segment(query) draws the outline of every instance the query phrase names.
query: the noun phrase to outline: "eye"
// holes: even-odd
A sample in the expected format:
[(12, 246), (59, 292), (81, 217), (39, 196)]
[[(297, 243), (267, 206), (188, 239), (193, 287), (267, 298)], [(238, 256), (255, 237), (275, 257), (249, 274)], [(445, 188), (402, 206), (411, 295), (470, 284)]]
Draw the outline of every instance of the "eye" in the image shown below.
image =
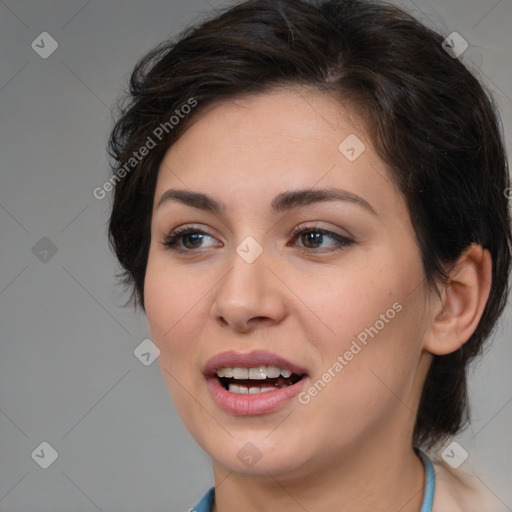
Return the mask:
[[(293, 234), (293, 244), (294, 246), (299, 239), (303, 246), (298, 246), (309, 252), (330, 252), (341, 249), (354, 243), (354, 241), (348, 238), (328, 230), (315, 226), (308, 226), (304, 227), (299, 227)], [(328, 245), (324, 244), (330, 241)]]
[[(287, 245), (296, 246), (307, 252), (318, 253), (332, 252), (341, 249), (354, 243), (354, 241), (331, 231), (315, 226), (298, 227), (292, 235), (292, 242)], [(178, 252), (188, 252), (209, 247), (222, 246), (215, 238), (199, 228), (192, 226), (182, 226), (174, 230), (166, 237), (162, 243), (171, 250)], [(207, 240), (210, 240), (210, 244), (204, 245)], [(296, 243), (300, 240), (300, 244)]]
[[(185, 252), (203, 248), (210, 246), (218, 245), (217, 241), (210, 235), (204, 231), (192, 226), (183, 226), (176, 229), (169, 234), (162, 243), (165, 246), (172, 250)], [(203, 242), (209, 239), (215, 242), (208, 245), (203, 245)]]

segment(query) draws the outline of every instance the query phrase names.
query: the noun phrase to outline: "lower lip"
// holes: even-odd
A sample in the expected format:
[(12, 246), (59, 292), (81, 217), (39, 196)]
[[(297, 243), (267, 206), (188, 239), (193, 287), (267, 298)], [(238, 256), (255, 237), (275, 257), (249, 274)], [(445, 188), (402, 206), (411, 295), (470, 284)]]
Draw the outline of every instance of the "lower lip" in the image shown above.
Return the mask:
[(209, 377), (207, 381), (208, 388), (213, 399), (221, 409), (229, 413), (239, 415), (257, 415), (269, 413), (278, 410), (294, 397), (298, 395), (305, 384), (308, 378), (304, 377), (295, 384), (282, 388), (255, 394), (239, 394), (230, 392), (225, 389), (215, 377)]

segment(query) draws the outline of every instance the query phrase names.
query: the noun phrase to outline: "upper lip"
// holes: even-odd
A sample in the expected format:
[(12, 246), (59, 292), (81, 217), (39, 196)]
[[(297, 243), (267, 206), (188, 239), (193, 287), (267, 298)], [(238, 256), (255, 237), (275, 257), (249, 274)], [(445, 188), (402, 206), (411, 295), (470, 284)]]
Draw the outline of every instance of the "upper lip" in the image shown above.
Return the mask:
[(235, 367), (246, 368), (252, 368), (260, 366), (275, 366), (282, 369), (289, 369), (293, 373), (301, 376), (308, 373), (306, 369), (282, 357), (267, 351), (257, 350), (246, 353), (231, 351), (227, 351), (217, 354), (208, 360), (205, 365), (203, 373), (208, 377), (213, 377), (219, 368), (231, 368)]

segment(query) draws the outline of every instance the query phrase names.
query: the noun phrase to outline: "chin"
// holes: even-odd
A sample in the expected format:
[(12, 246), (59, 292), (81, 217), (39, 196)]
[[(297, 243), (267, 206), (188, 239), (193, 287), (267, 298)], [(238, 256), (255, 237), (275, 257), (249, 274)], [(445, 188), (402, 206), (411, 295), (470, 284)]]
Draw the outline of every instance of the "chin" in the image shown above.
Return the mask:
[(301, 468), (307, 464), (308, 455), (303, 448), (304, 443), (298, 441), (285, 443), (286, 436), (281, 435), (275, 439), (270, 439), (267, 431), (254, 435), (239, 435), (224, 444), (208, 442), (204, 448), (213, 460), (213, 461), (229, 471), (239, 474), (257, 477), (266, 477), (270, 476), (283, 478), (296, 476), (301, 472)]

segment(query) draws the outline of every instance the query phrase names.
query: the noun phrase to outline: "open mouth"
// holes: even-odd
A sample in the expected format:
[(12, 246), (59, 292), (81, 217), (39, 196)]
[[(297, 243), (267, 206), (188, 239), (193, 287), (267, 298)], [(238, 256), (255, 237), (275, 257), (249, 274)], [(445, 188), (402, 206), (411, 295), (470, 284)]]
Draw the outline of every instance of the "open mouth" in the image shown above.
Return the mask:
[(225, 367), (219, 368), (216, 372), (217, 379), (223, 388), (231, 393), (240, 394), (255, 394), (273, 391), (290, 386), (300, 381), (306, 374), (299, 375), (292, 372), (291, 370), (274, 366), (265, 366), (260, 366), (248, 368), (238, 367)]

